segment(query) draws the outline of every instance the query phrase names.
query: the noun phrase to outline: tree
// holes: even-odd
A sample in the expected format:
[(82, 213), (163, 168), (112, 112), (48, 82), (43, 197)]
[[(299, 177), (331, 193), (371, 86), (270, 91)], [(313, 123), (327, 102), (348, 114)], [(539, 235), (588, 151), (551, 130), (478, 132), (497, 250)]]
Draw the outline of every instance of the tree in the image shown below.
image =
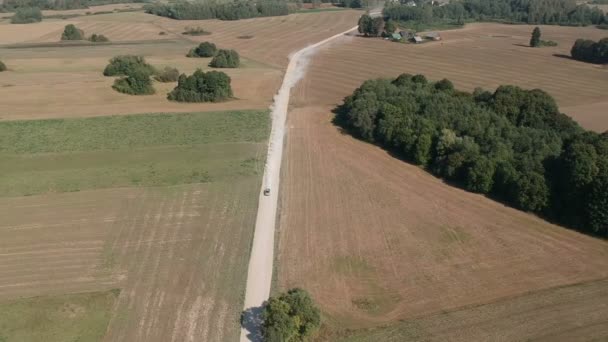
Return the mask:
[(531, 36), (530, 43), (529, 43), (531, 47), (539, 47), (541, 44), (541, 32), (539, 27), (535, 27), (533, 31)]
[(388, 35), (392, 34), (396, 31), (397, 27), (394, 22), (395, 21), (388, 19), (385, 23), (384, 30)]
[(209, 64), (210, 67), (219, 68), (238, 68), (240, 64), (240, 58), (238, 53), (234, 50), (228, 50), (220, 49), (212, 60)]
[(144, 57), (140, 56), (130, 55), (123, 55), (114, 57), (110, 60), (103, 72), (104, 76), (120, 76), (122, 75), (126, 76), (130, 71), (135, 70), (145, 70), (150, 75), (155, 73), (155, 69), (145, 61)]
[(1, 61), (0, 62), (0, 72), (6, 71), (7, 69), (6, 65)]
[(126, 77), (115, 80), (113, 87), (116, 91), (132, 95), (149, 95), (155, 92), (150, 79), (150, 75), (146, 69), (141, 67), (129, 71)]
[(101, 34), (92, 34), (90, 38), (89, 37), (89, 41), (94, 42), (108, 42), (109, 40), (107, 37)]
[(380, 36), (382, 33), (385, 25), (384, 21), (382, 17), (376, 17), (372, 19), (371, 30), (370, 35), (375, 36)]
[(217, 48), (215, 44), (208, 42), (202, 42), (198, 47), (191, 49), (187, 56), (188, 57), (203, 57), (201, 58), (211, 57), (215, 56), (217, 52)]
[(80, 30), (76, 26), (72, 24), (69, 24), (65, 26), (65, 27), (61, 37), (61, 40), (83, 40), (84, 38), (84, 31)]
[(371, 16), (367, 14), (363, 14), (359, 19), (358, 24), (358, 32), (367, 36), (372, 32), (372, 20)]
[(320, 312), (307, 292), (298, 288), (290, 290), (275, 297), (271, 297), (264, 307), (262, 332), (266, 341), (271, 342), (290, 342), (303, 341), (311, 337), (319, 328), (321, 321)]
[(217, 102), (226, 100), (232, 97), (231, 78), (224, 73), (216, 71), (204, 72), (198, 68), (191, 76), (181, 75), (179, 77), (177, 86), (168, 94), (167, 98), (172, 101), (185, 102)]

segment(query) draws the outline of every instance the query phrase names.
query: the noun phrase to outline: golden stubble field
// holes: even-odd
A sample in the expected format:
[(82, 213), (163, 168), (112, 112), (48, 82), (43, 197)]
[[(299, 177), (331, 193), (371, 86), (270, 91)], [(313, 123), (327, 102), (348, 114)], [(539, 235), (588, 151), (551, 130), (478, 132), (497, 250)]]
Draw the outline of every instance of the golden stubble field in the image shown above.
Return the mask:
[[(608, 127), (608, 114), (601, 104), (608, 103), (608, 70), (552, 55), (566, 52), (576, 37), (600, 38), (602, 31), (580, 28), (542, 27), (544, 38), (559, 41), (560, 47), (534, 50), (520, 45), (527, 43), (532, 26), (469, 25), (464, 30), (443, 32), (444, 44), (404, 45), (373, 39), (346, 37), (321, 51), (312, 59), (307, 75), (294, 91), (289, 116), (281, 195), (278, 283), (280, 289), (298, 286), (309, 289), (329, 319), (321, 339), (334, 341), (348, 329), (380, 327), (405, 321), (404, 325), (361, 336), (357, 341), (450, 340), (524, 340), (537, 338), (571, 340), (574, 330), (577, 336), (605, 337), (608, 293), (603, 290), (608, 273), (608, 246), (606, 242), (549, 223), (486, 198), (448, 185), (419, 168), (396, 159), (384, 150), (353, 138), (333, 125), (331, 110), (366, 78), (394, 77), (403, 72), (424, 74), (431, 79), (449, 78), (458, 88), (470, 90), (478, 86), (491, 89), (501, 84), (511, 84), (548, 90), (561, 105), (577, 111), (568, 112), (585, 127), (600, 130)], [(597, 112), (579, 110), (585, 102), (604, 109)], [(589, 312), (588, 320), (578, 320), (576, 312)], [(564, 292), (552, 290), (567, 285), (575, 286)]]
[[(167, 187), (103, 189), (70, 193), (0, 198), (0, 302), (14, 301), (22, 297), (47, 296), (114, 289), (121, 289), (104, 341), (229, 341), (238, 339), (240, 314), (246, 281), (246, 274), (261, 178), (257, 175), (208, 183)], [(0, 57), (10, 70), (0, 74), (0, 116), (2, 120), (78, 117), (151, 112), (185, 112), (242, 109), (267, 109), (280, 83), (290, 52), (351, 27), (359, 12), (341, 11), (228, 22), (213, 21), (179, 22), (140, 13), (121, 13), (78, 17), (67, 20), (46, 20), (39, 24), (19, 25), (0, 24)], [(232, 77), (235, 100), (216, 104), (181, 104), (168, 102), (164, 96), (175, 85), (155, 83), (157, 95), (137, 97), (120, 94), (110, 89), (113, 79), (103, 77), (101, 73), (110, 57), (120, 54), (142, 54), (154, 66), (175, 66), (185, 73), (200, 67), (205, 68), (210, 59), (189, 59), (184, 56), (189, 49), (204, 40), (213, 41), (222, 48), (237, 48), (243, 60), (243, 68), (225, 71)], [(69, 22), (89, 33), (107, 34), (113, 44), (93, 46), (56, 46), (63, 28)], [(203, 26), (213, 34), (201, 37), (181, 36), (184, 26)], [(266, 144), (259, 142), (257, 157), (265, 154)], [(217, 146), (210, 144), (203, 147), (212, 151), (217, 151)], [(221, 160), (229, 163), (231, 156), (220, 156)], [(252, 35), (249, 39), (236, 38), (242, 35)]]
[(202, 338), (211, 341), (235, 340), (239, 333), (238, 316), (242, 306), (239, 294), (244, 291), (248, 261), (247, 253), (251, 242), (257, 205), (255, 200), (259, 187), (259, 179), (242, 179), (235, 182), (138, 189), (111, 189), (52, 195), (0, 199), (0, 212), (3, 218), (0, 229), (0, 301), (25, 297), (121, 289), (108, 330), (105, 341), (198, 341)]
[[(8, 120), (59, 117), (73, 117), (152, 112), (182, 112), (208, 110), (255, 109), (267, 108), (280, 84), (289, 54), (307, 45), (352, 27), (360, 12), (354, 11), (340, 11), (243, 20), (230, 22), (216, 20), (194, 21), (177, 21), (137, 12), (85, 16), (64, 20), (46, 20), (38, 24), (20, 25), (0, 24), (0, 57), (10, 69), (0, 76), (0, 119)], [(202, 41), (213, 41), (220, 48), (236, 49), (243, 59), (243, 68), (224, 71), (232, 78), (235, 100), (218, 104), (180, 104), (167, 101), (165, 96), (176, 84), (155, 83), (157, 94), (150, 96), (132, 96), (120, 94), (111, 89), (113, 78), (103, 77), (102, 72), (110, 57), (123, 54), (137, 54), (145, 56), (150, 63), (158, 67), (175, 66), (182, 72), (191, 73), (197, 68), (208, 69), (209, 59), (186, 58), (187, 51)], [(56, 46), (65, 25), (74, 24), (88, 34), (104, 34), (113, 42), (109, 45), (83, 46)], [(181, 35), (186, 26), (201, 26), (212, 33), (209, 35), (195, 37)]]

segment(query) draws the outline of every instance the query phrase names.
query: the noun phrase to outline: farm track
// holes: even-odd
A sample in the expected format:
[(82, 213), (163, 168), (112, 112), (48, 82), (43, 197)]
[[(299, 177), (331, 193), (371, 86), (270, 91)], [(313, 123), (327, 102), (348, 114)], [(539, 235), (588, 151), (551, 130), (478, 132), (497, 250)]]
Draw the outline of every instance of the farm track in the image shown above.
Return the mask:
[[(442, 33), (445, 42), (413, 46), (353, 37), (344, 37), (315, 54), (305, 77), (293, 91), (283, 164), (279, 227), (279, 288), (303, 287), (310, 291), (330, 320), (330, 329), (360, 328), (390, 325), (400, 320), (410, 320), (464, 307), (481, 305), (561, 286), (590, 282), (608, 277), (608, 246), (605, 242), (552, 224), (489, 199), (448, 185), (421, 169), (397, 159), (379, 148), (353, 138), (333, 125), (331, 110), (366, 79), (377, 77), (395, 77), (403, 72), (424, 74), (431, 79), (449, 78), (458, 88), (471, 90), (478, 85), (491, 89), (505, 83), (548, 90), (559, 103), (574, 110), (586, 102), (607, 101), (608, 85), (603, 78), (608, 70), (551, 55), (570, 48), (566, 44), (580, 34), (601, 35), (600, 30), (542, 27), (545, 38), (559, 41), (560, 48), (531, 50), (513, 45), (527, 40), (530, 27), (483, 24)], [(529, 329), (542, 324), (543, 298), (530, 295), (526, 310), (532, 310), (526, 323)], [(587, 127), (597, 129), (608, 126), (608, 120), (595, 112), (567, 112)], [(441, 336), (446, 340), (458, 335), (458, 322), (449, 316), (439, 316), (433, 325), (446, 320), (449, 327)], [(601, 305), (590, 296), (577, 309), (603, 313)], [(577, 317), (558, 314), (552, 325), (576, 326)], [(509, 327), (483, 323), (479, 330), (508, 335)], [(507, 306), (503, 315), (516, 317), (525, 309)], [(568, 308), (567, 302), (554, 298), (558, 306)], [(522, 329), (516, 339), (531, 337)], [(465, 312), (458, 320), (474, 319)]]

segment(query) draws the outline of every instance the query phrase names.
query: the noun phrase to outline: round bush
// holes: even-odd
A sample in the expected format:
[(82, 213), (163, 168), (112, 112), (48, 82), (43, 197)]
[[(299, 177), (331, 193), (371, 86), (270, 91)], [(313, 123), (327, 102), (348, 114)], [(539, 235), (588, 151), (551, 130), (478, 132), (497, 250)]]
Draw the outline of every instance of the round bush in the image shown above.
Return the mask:
[(130, 71), (127, 77), (118, 79), (114, 82), (113, 89), (119, 92), (128, 94), (133, 95), (147, 95), (154, 94), (155, 92), (150, 79), (150, 75), (147, 70), (141, 68)]
[(62, 35), (61, 40), (83, 40), (84, 38), (84, 32), (76, 27), (76, 26), (72, 24), (69, 24), (65, 26), (64, 31)]
[(1, 61), (0, 62), (0, 72), (6, 71), (7, 69), (6, 65)]
[(147, 64), (144, 58), (140, 56), (128, 55), (124, 55), (118, 56), (112, 58), (109, 63), (106, 67), (103, 73), (106, 76), (115, 76), (128, 75), (130, 71), (139, 70), (144, 70), (150, 75), (155, 73), (155, 69), (151, 65)]
[(173, 91), (169, 93), (167, 98), (172, 101), (185, 102), (217, 102), (226, 100), (232, 97), (231, 78), (224, 73), (216, 71), (204, 72), (198, 68), (191, 77), (183, 74), (179, 77), (177, 86)]
[(210, 67), (219, 68), (238, 68), (240, 64), (240, 58), (238, 53), (234, 50), (226, 50), (220, 49), (212, 60), (209, 65)]
[(192, 49), (187, 56), (190, 57), (202, 57), (202, 58), (215, 56), (217, 49), (215, 44), (208, 42), (203, 42), (197, 47)]

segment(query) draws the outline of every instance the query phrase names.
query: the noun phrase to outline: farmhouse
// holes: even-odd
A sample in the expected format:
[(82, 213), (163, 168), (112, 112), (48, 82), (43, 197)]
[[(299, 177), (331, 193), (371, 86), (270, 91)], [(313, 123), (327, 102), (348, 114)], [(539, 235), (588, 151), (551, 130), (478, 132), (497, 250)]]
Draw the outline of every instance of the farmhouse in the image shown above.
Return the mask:
[(394, 40), (400, 40), (402, 39), (402, 35), (398, 33), (394, 33), (391, 35), (391, 39)]
[(420, 35), (416, 35), (411, 39), (415, 42), (413, 43), (422, 43), (423, 41), (422, 37), (418, 36)]

